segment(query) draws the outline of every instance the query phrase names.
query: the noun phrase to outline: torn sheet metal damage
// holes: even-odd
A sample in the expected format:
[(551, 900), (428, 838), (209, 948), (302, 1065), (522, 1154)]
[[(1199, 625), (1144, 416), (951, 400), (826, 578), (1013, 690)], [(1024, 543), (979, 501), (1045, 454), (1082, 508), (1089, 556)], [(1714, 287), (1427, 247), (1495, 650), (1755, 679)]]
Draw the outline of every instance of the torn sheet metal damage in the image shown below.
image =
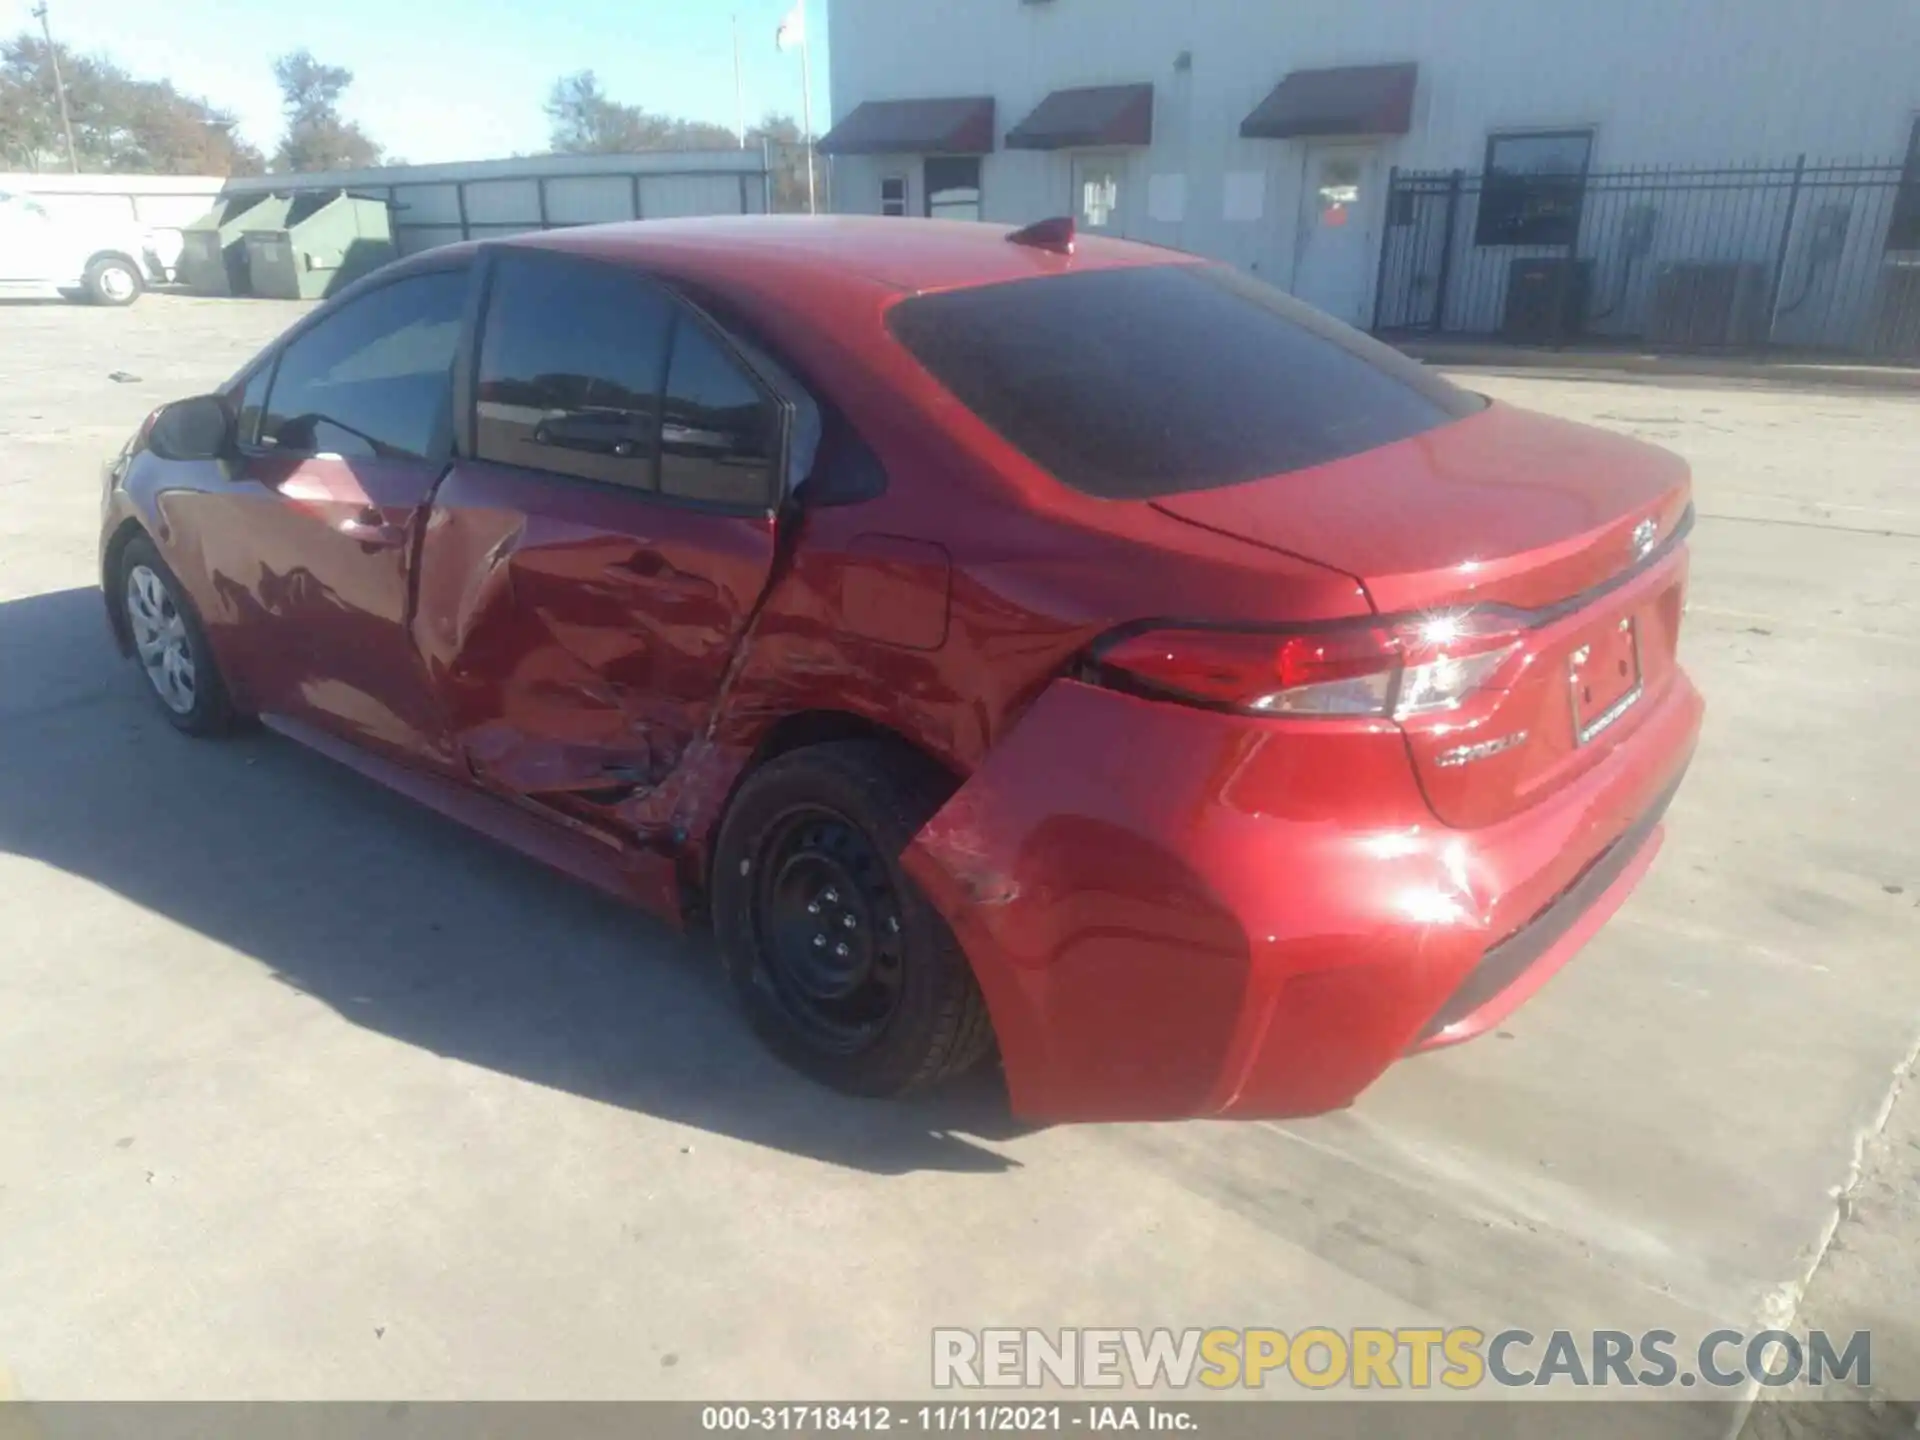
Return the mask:
[(475, 774), (490, 784), (527, 797), (577, 795), (608, 801), (660, 786), (673, 775), (689, 745), (705, 732), (747, 626), (769, 583), (773, 554), (772, 521), (745, 521), (699, 529), (700, 543), (681, 535), (685, 521), (646, 502), (582, 498), (505, 471), (477, 468), (452, 473), (439, 492), (423, 546), (416, 626), (421, 648), (447, 706), (447, 722)]

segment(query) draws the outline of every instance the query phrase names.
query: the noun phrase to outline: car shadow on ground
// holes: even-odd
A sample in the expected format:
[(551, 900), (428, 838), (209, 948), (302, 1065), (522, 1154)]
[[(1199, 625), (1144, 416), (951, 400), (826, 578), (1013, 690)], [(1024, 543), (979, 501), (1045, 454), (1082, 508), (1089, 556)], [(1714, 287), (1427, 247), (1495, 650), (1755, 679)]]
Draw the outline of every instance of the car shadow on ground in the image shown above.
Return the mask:
[(293, 743), (256, 731), (219, 744), (190, 740), (167, 726), (109, 640), (99, 592), (74, 588), (0, 603), (0, 649), (12, 681), (0, 697), (0, 848), (87, 879), (268, 967), (279, 981), (322, 1001), (356, 1025), (505, 1075), (823, 1161), (883, 1174), (928, 1170), (996, 1172), (1015, 1164), (987, 1145), (1023, 1133), (991, 1068), (927, 1099), (895, 1103), (859, 1102), (819, 1088), (772, 1061), (744, 1027), (705, 935), (683, 936), (430, 813)]

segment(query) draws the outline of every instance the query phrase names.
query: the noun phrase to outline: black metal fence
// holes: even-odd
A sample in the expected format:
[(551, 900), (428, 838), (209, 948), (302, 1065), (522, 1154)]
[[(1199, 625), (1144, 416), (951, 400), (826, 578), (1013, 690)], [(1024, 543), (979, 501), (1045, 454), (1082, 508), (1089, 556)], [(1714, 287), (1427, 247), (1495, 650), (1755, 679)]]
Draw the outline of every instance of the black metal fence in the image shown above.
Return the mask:
[(1494, 337), (1522, 344), (1620, 343), (1673, 351), (1757, 350), (1776, 347), (1904, 360), (1920, 359), (1920, 169), (1895, 163), (1810, 162), (1804, 157), (1783, 165), (1616, 169), (1577, 175), (1393, 171), (1375, 293), (1374, 328), (1378, 333)]

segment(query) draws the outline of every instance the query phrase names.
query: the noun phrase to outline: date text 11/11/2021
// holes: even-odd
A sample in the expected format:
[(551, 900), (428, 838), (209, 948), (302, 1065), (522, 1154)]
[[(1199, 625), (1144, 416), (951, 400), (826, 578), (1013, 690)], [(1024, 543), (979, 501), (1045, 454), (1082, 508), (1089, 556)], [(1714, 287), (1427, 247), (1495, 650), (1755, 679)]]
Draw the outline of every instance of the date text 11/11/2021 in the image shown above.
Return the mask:
[(917, 1431), (933, 1433), (1037, 1433), (1074, 1431), (1109, 1432), (1132, 1431), (1191, 1432), (1199, 1428), (1191, 1412), (1175, 1406), (1147, 1404), (1107, 1404), (1074, 1406), (979, 1404), (900, 1406), (865, 1404), (723, 1405), (702, 1407), (701, 1429), (712, 1432), (789, 1432), (815, 1434), (824, 1431)]

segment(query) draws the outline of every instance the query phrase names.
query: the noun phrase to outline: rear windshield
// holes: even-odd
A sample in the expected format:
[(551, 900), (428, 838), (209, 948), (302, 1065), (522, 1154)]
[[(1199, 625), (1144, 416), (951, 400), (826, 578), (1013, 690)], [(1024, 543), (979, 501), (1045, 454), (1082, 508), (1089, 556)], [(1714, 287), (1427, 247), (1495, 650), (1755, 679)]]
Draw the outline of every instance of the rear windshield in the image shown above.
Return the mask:
[(893, 334), (953, 394), (1028, 457), (1077, 490), (1105, 499), (1143, 499), (1228, 485), (1326, 463), (1434, 429), (1485, 404), (1399, 353), (1240, 273), (1224, 266), (1179, 264), (1089, 271), (919, 296), (897, 304), (889, 314)]

